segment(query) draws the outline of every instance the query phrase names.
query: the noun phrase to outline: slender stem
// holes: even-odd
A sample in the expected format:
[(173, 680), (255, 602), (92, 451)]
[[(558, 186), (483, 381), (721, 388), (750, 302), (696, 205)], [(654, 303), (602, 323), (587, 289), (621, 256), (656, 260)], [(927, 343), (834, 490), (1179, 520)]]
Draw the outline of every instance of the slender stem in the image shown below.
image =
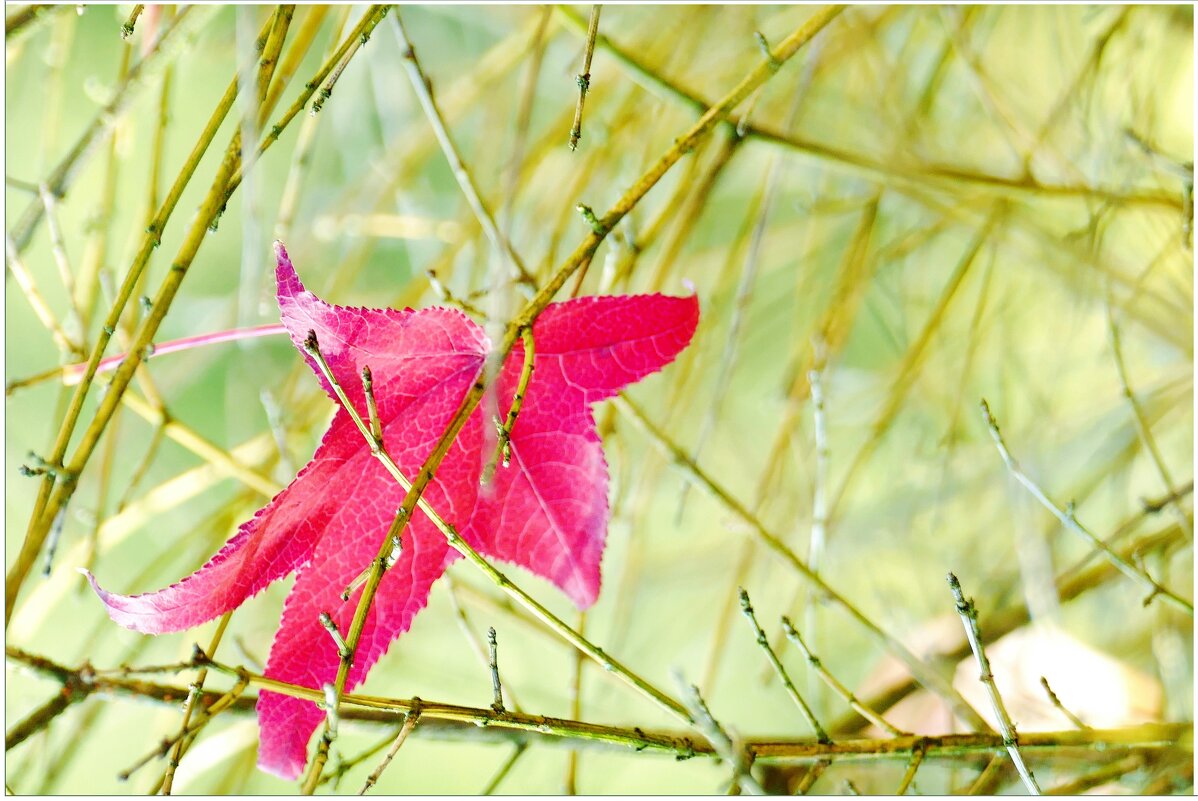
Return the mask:
[(1025, 786), (1032, 795), (1040, 795), (1041, 791), (1031, 771), (1027, 766), (1019, 749), (1018, 736), (994, 680), (989, 661), (985, 653), (979, 628), (977, 610), (972, 601), (965, 598), (959, 581), (954, 574), (949, 573), (947, 579), (972, 650), (981, 672), (979, 678), (985, 688), (996, 716), (1003, 739), (1003, 743)]
[(393, 760), (398, 751), (415, 728), (421, 715), (418, 699), (414, 699), (414, 707), (406, 715), (402, 726), (385, 758), (366, 780), (358, 795), (365, 795), (377, 782), (383, 773)]
[(131, 39), (135, 31), (135, 26), (137, 21), (145, 8), (144, 4), (135, 4), (133, 8), (125, 22), (121, 27), (121, 35), (123, 39), (127, 40)]
[(747, 759), (744, 749), (738, 746), (714, 717), (703, 699), (697, 686), (692, 684), (687, 685), (679, 673), (677, 678), (697, 728), (701, 731), (719, 757), (730, 765), (733, 771), (733, 782), (746, 792), (753, 795), (766, 795), (765, 791), (750, 772), (751, 764)]
[[(268, 130), (250, 161), (235, 171), (225, 191), (225, 203), (242, 181), (245, 171), (252, 167), (277, 140), (285, 129), (304, 107), (325, 79), (343, 60), (353, 56), (364, 41), (369, 38), (374, 29), (387, 13), (390, 6), (371, 6), (355, 28), (351, 30), (335, 53), (326, 60), (311, 80), (304, 84), (304, 88), (290, 107)], [(263, 113), (268, 113), (270, 107), (265, 107)]]
[(708, 491), (751, 528), (757, 538), (791, 567), (824, 593), (829, 600), (840, 606), (904, 663), (918, 682), (946, 700), (959, 716), (977, 730), (989, 730), (989, 725), (985, 721), (936, 670), (926, 664), (916, 656), (897, 638), (884, 631), (845, 597), (831, 587), (802, 560), (777, 536), (764, 527), (758, 518), (691, 460), (688, 454), (652, 423), (641, 409), (623, 393), (616, 397), (616, 408), (626, 414), (664, 450), (675, 465), (681, 468), (689, 478)]
[(48, 701), (36, 709), (6, 732), (5, 750), (7, 751), (19, 745), (31, 736), (44, 729), (54, 719), (63, 713), (69, 707), (81, 699), (70, 693), (63, 692), (56, 694)]
[[(445, 580), (448, 586), (450, 602), (460, 627), (472, 650), (480, 660), (481, 664), (489, 670), (490, 659), (486, 649), (472, 627), (469, 619), (458, 599), (458, 587), (452, 576), (447, 574)], [(509, 686), (504, 692), (514, 710), (518, 712), (523, 711), (515, 695)], [(581, 656), (580, 652), (575, 649), (574, 653)], [(572, 715), (576, 720), (578, 715)]]
[(1100, 551), (1104, 557), (1126, 576), (1151, 591), (1143, 603), (1147, 604), (1157, 595), (1193, 617), (1193, 605), (1159, 584), (1143, 570), (1131, 564), (1079, 522), (1072, 510), (1066, 511), (1057, 506), (1032, 479), (1027, 476), (1008, 450), (997, 423), (987, 403), (983, 398), (980, 405), (984, 421), (1009, 472), (1021, 484), (1068, 529), (1076, 533)]
[(1056, 795), (1079, 796), (1094, 788), (1106, 785), (1128, 774), (1141, 769), (1145, 766), (1145, 757), (1141, 754), (1132, 754), (1081, 776), (1076, 779), (1057, 785), (1046, 790), (1045, 795)]
[(590, 68), (598, 30), (601, 4), (593, 4), (591, 10), (587, 31), (582, 72), (576, 76), (579, 93), (574, 117), (569, 139), (569, 146), (572, 151), (576, 150), (578, 142), (581, 137), (582, 118), (585, 99), (590, 87), (591, 75)]
[(398, 7), (392, 16), (393, 26), (403, 50), (403, 62), (410, 81), (455, 177), (474, 214), (495, 250), (510, 262), (513, 271), (512, 275), (528, 286), (535, 286), (535, 280), (509, 241), (498, 228), (492, 214), (476, 189), (474, 180), (462, 160), (432, 95), (431, 83), (425, 75), (406, 31)]
[(987, 763), (985, 767), (964, 792), (968, 795), (977, 795), (992, 792), (997, 783), (1001, 781), (1001, 771), (1008, 763), (1003, 757), (1001, 753), (995, 753)]
[[(279, 204), (279, 209), (276, 219), (275, 238), (284, 241), (291, 241), (291, 228), (299, 206), (302, 184), (312, 158), (318, 125), (321, 118), (316, 115), (310, 115), (305, 117), (301, 124)], [(338, 8), (337, 22), (334, 23), (328, 50), (325, 55), (326, 62), (332, 56), (339, 41), (351, 8), (349, 5)]]
[(1059, 711), (1074, 725), (1080, 729), (1086, 729), (1091, 728), (1080, 719), (1080, 718), (1065, 707), (1051, 687), (1046, 677), (1041, 676), (1040, 683), (1052, 705)]
[(46, 184), (40, 184), (39, 194), (43, 202), (52, 255), (66, 294), (68, 306), (64, 325), (74, 340), (79, 340), (84, 334), (80, 311), (77, 305), (76, 289), (69, 258), (67, 254), (62, 231), (59, 225), (57, 200)]
[(483, 790), (480, 795), (487, 796), (492, 795), (515, 764), (528, 749), (528, 741), (521, 741), (516, 745), (508, 759), (504, 762), (496, 772)]
[(497, 634), (494, 628), (490, 627), (487, 634), (490, 676), (492, 684), (493, 700), (490, 708), (499, 713), (504, 712), (503, 693), (497, 661)]
[[(184, 726), (174, 735), (162, 741), (159, 746), (136, 761), (129, 767), (119, 773), (118, 778), (122, 781), (128, 780), (139, 769), (155, 759), (164, 757), (171, 751), (171, 761), (176, 761), (174, 750), (184, 753), (201, 730), (217, 715), (232, 708), (250, 684), (250, 676), (243, 673), (228, 692), (221, 694), (188, 689), (188, 699), (194, 697), (202, 708), (202, 718), (190, 726)], [(165, 795), (170, 795), (171, 785), (164, 774), (157, 789)], [(168, 772), (173, 779), (174, 769), (168, 766)]]
[[(1173, 496), (1177, 494), (1173, 478), (1161, 453), (1142, 407), (1131, 387), (1123, 355), (1120, 332), (1115, 320), (1112, 302), (1108, 294), (1106, 308), (1110, 343), (1122, 392), (1133, 414), (1139, 439), (1149, 454), (1165, 488), (1167, 494)], [(1192, 527), (1179, 501), (1174, 501), (1170, 508), (1188, 539), (1193, 540)]]
[[(194, 683), (190, 685), (179, 732), (162, 778), (161, 795), (170, 795), (176, 770), (186, 749), (184, 742), (196, 705), (196, 701), (202, 691), (207, 675), (207, 668), (201, 668), (198, 672)], [(219, 646), (232, 615), (231, 611), (225, 613), (221, 618), (206, 653), (213, 654)], [(213, 713), (211, 708), (205, 717), (210, 718)]]
[(757, 621), (749, 596), (743, 588), (739, 588), (739, 597), (742, 613), (751, 625), (755, 633), (756, 641), (765, 653), (770, 663), (782, 682), (788, 694), (798, 707), (820, 743), (828, 743), (832, 740), (819, 722), (810, 708), (794, 686), (785, 668), (770, 645), (767, 637)]
[(909, 736), (909, 734), (893, 726), (881, 716), (861, 703), (851, 691), (830, 673), (819, 658), (810, 651), (802, 637), (787, 617), (783, 616), (782, 623), (785, 634), (792, 643), (797, 646), (811, 667), (825, 683), (855, 711), (876, 726), (896, 737)]
[(915, 775), (923, 761), (926, 753), (922, 747), (917, 747), (913, 751), (906, 770), (894, 795), (899, 796), (905, 795), (913, 782)]
[[(570, 689), (570, 715), (572, 719), (582, 719), (582, 686), (584, 659), (582, 652), (575, 650), (573, 654), (573, 659)], [(578, 750), (571, 750), (567, 756), (567, 765), (563, 789), (564, 795), (577, 795)], [(585, 634), (586, 610), (581, 610), (578, 615), (578, 623), (577, 628), (580, 633)]]
[(5, 240), (6, 261), (11, 272), (40, 322), (50, 333), (61, 354), (82, 353), (82, 347), (68, 336), (49, 307), (37, 286), (32, 274), (24, 263), (19, 254), (15, 243), (10, 235), (6, 233)]
[(484, 467), (480, 480), (483, 485), (490, 483), (499, 464), (506, 468), (510, 465), (510, 446), (511, 434), (521, 409), (535, 366), (535, 351), (532, 327), (528, 326), (520, 331), (523, 342), (523, 360), (521, 372), (509, 411), (503, 424), (498, 427), (496, 449), (492, 458)]
[[(229, 330), (186, 337), (154, 345), (153, 352), (144, 355), (143, 359), (189, 350), (197, 347), (233, 341), (241, 341), (254, 338), (286, 334), (286, 328), (277, 322), (246, 328)], [(62, 367), (57, 372), (61, 374), (63, 384), (69, 386), (79, 384), (86, 372), (87, 363), (74, 363)], [(129, 354), (123, 353), (103, 359), (97, 364), (94, 374), (101, 374), (117, 369)]]
[[(207, 8), (190, 5), (180, 10), (169, 26), (160, 34), (152, 51), (133, 66), (109, 103), (97, 113), (93, 120), (71, 149), (42, 182), (56, 198), (63, 199), (92, 154), (133, 103), (139, 91), (152, 77), (184, 49), (186, 41), (219, 11), (214, 5)], [(43, 217), (45, 208), (39, 196), (31, 202), (11, 231), (18, 252), (23, 252), (31, 240), (36, 227)]]

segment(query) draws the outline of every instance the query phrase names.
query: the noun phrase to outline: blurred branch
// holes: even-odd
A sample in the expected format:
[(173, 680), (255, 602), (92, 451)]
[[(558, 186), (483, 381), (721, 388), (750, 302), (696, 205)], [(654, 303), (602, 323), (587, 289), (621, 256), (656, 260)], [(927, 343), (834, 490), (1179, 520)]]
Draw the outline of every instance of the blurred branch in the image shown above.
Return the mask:
[[(158, 37), (152, 51), (134, 65), (117, 88), (114, 97), (97, 115), (72, 148), (42, 182), (56, 199), (62, 199), (90, 157), (136, 99), (141, 89), (161, 70), (181, 52), (185, 40), (205, 25), (220, 10), (215, 7), (198, 7), (191, 5), (181, 10)], [(44, 216), (45, 208), (39, 196), (32, 201), (11, 231), (17, 253), (22, 252), (28, 246), (37, 225)]]
[(1158, 596), (1192, 617), (1193, 605), (1159, 584), (1142, 569), (1135, 566), (1112, 549), (1079, 522), (1071, 506), (1068, 511), (1063, 510), (1050, 500), (1040, 487), (1025, 474), (1008, 450), (997, 423), (986, 401), (982, 399), (981, 404), (983, 419), (1009, 472), (1021, 484), (1068, 529), (1073, 531), (1102, 552), (1103, 556), (1126, 576), (1149, 589), (1150, 593), (1144, 600), (1145, 605)]
[[(742, 127), (743, 136), (804, 154), (851, 174), (894, 185), (901, 190), (903, 183), (934, 185), (939, 182), (960, 183), (987, 190), (1003, 197), (1035, 196), (1084, 198), (1115, 203), (1182, 210), (1183, 202), (1177, 195), (1142, 191), (1126, 191), (1101, 187), (1044, 184), (1029, 176), (1014, 178), (977, 172), (949, 165), (925, 164), (904, 165), (893, 161), (882, 161), (832, 145), (816, 142), (760, 125), (751, 124)], [(672, 99), (701, 112), (710, 105), (707, 99), (662, 75), (629, 51), (612, 42), (606, 35), (598, 34), (595, 45), (627, 70), (636, 82), (654, 94)], [(557, 11), (570, 29), (580, 36), (586, 36), (587, 24), (578, 12), (567, 6), (556, 6)]]

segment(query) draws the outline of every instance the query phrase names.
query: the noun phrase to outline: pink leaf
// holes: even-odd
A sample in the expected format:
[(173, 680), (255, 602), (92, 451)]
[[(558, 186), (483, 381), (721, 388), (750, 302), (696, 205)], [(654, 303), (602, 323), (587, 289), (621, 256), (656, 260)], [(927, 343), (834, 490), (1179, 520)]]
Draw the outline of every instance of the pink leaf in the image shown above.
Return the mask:
[[(518, 564), (554, 582), (582, 608), (596, 600), (608, 517), (606, 465), (590, 406), (669, 363), (691, 340), (698, 318), (698, 299), (655, 296), (581, 298), (547, 307), (534, 324), (535, 370), (511, 438), (512, 464), (498, 469), (491, 484), (480, 492), (479, 480), (485, 461), (483, 412), (477, 409), (459, 434), (424, 494), (432, 506), (483, 554)], [(213, 619), (291, 571), (300, 573), (286, 603), (266, 669), (268, 677), (316, 689), (334, 680), (340, 660), (335, 643), (318, 619), (326, 611), (345, 635), (361, 592), (342, 602), (340, 593), (374, 558), (405, 492), (371, 454), (347, 412), (340, 407), (318, 450), (292, 484), (240, 528), (236, 536), (198, 572), (165, 590), (137, 596), (112, 595), (91, 582), (115, 622), (145, 633), (176, 631)], [(280, 244), (276, 279), (283, 324), (299, 348), (312, 330), (334, 376), (360, 414), (366, 411), (360, 368), (371, 367), (386, 449), (406, 476), (413, 477), (433, 448), (470, 387), (480, 376), (491, 344), (480, 327), (455, 310), (434, 308), (417, 311), (330, 306), (305, 290)], [(384, 575), (355, 653), (346, 690), (352, 690), (427, 602), (431, 586), (457, 555), (425, 515), (418, 513), (404, 532), (402, 557)], [(259, 766), (286, 779), (300, 775), (306, 762), (308, 741), (324, 715), (314, 703), (264, 691), (258, 703), (261, 738)], [(501, 413), (506, 414), (521, 371), (524, 349), (519, 345), (505, 362), (498, 385)]]

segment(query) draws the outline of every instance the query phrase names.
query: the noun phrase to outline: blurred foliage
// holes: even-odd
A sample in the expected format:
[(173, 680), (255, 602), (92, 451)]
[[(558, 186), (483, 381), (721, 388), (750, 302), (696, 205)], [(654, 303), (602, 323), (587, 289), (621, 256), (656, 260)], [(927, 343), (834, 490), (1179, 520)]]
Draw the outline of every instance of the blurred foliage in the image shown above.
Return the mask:
[[(1192, 621), (1117, 576), (1073, 600), (1060, 600), (1051, 582), (1091, 550), (1011, 480), (976, 409), (985, 396), (1015, 457), (1046, 493), (1102, 538), (1123, 529), (1120, 544), (1175, 526), (1165, 545), (1138, 555), (1139, 565), (1184, 597), (1192, 583), (1193, 344), (1193, 10), (1188, 6), (850, 7), (724, 125), (675, 167), (600, 247), (580, 292), (699, 291), (704, 315), (693, 347), (674, 365), (630, 392), (676, 444), (801, 555), (810, 549), (818, 472), (808, 371), (822, 366), (830, 507), (820, 573), (883, 628), (923, 655), (958, 625), (943, 575), (956, 572), (986, 619), (1026, 604), (1034, 622), (1021, 633), (1061, 646), (1050, 679), (1063, 702), (1110, 713), (1102, 725), (1192, 720)], [(415, 6), (401, 12), (464, 161), (523, 261), (542, 283), (587, 231), (574, 205), (605, 209), (714, 101), (764, 58), (754, 33), (776, 43), (814, 13), (809, 6), (615, 6), (603, 9), (578, 151), (568, 149), (589, 7)], [(443, 302), (425, 274), (492, 310), (518, 308), (517, 287), (492, 288), (495, 259), (404, 76), (394, 30), (382, 24), (349, 63), (319, 116), (300, 115), (248, 175), (200, 251), (155, 341), (275, 321), (269, 243), (282, 235), (306, 283), (342, 305), (429, 305)], [(585, 619), (588, 636), (669, 691), (674, 667), (699, 684), (714, 714), (741, 736), (807, 736), (738, 612), (734, 591), (745, 586), (771, 639), (789, 613), (839, 680), (863, 694), (887, 671), (885, 651), (839, 609), (812, 598), (798, 575), (746, 539), (746, 524), (684, 478), (627, 416), (600, 407), (614, 498), (601, 599)], [(94, 571), (115, 590), (149, 591), (195, 569), (265, 497), (123, 407), (84, 473), (66, 515), (51, 577), (29, 575), (6, 633), (8, 643), (70, 665), (158, 664), (184, 658), (214, 627), (150, 639), (114, 626), (74, 572), (96, 542)], [(142, 86), (52, 211), (72, 273), (97, 258), (104, 288), (86, 316), (89, 346), (144, 235), (149, 200), (167, 189), (271, 7), (221, 8)], [(156, 22), (146, 11), (129, 41), (119, 35), (131, 5), (45, 8), (6, 37), (6, 226), (11, 231), (43, 182), (118, 88), (123, 57), (136, 63)], [(270, 337), (153, 358), (132, 389), (270, 484), (283, 485), (307, 459), (333, 410), (287, 341)], [(178, 709), (93, 696), (7, 755), (6, 785), (17, 792), (107, 793), (148, 789), (162, 772), (156, 762), (123, 785), (114, 776), (179, 726)], [(439, 583), (428, 608), (373, 672), (363, 692), (487, 706), (490, 680), (458, 625), (446, 582)], [(503, 679), (528, 711), (570, 716), (571, 649), (494, 604), (495, 589), (460, 562), (450, 572), (475, 630), (498, 629)], [(70, 391), (45, 380), (9, 391), (5, 434), (6, 564), (18, 553), (37, 490), (17, 469), (50, 448)], [(510, 745), (430, 740), (417, 732), (376, 787), (384, 793), (479, 793), (511, 755)], [(577, 790), (588, 793), (716, 792), (728, 771), (716, 762), (584, 749), (577, 758)], [(177, 792), (286, 792), (292, 787), (253, 769), (253, 719), (225, 716), (206, 729), (179, 769)], [(77, 358), (61, 354), (10, 271), (5, 276), (5, 380), (22, 380)], [(581, 720), (660, 729), (675, 723), (588, 664), (582, 672)], [(164, 278), (240, 115), (234, 110), (186, 189), (138, 294), (150, 295)], [(218, 656), (233, 664), (264, 663), (289, 581), (238, 610)], [(564, 788), (568, 750), (535, 742), (513, 765), (500, 790), (555, 794)], [(816, 792), (893, 792), (905, 761), (838, 762), (817, 779)], [(60, 322), (70, 305), (44, 220), (20, 257)], [(286, 108), (323, 61), (347, 8), (298, 8), (291, 36), (315, 13), (325, 14), (278, 108)], [(1110, 791), (1188, 791), (1192, 770), (1148, 757), (1100, 784)], [(995, 661), (1020, 731), (1069, 729), (1066, 718), (1035, 718), (1045, 699), (1015, 686), (1014, 664)], [(55, 687), (9, 666), (5, 710), (9, 727), (47, 699)], [(985, 761), (928, 761), (915, 781), (923, 793), (968, 786)], [(825, 722), (847, 710), (809, 674), (797, 651), (781, 649), (782, 658)], [(1034, 762), (1043, 787), (1068, 783), (1107, 764), (1098, 756)], [(933, 700), (900, 724), (928, 735), (960, 730)], [(1138, 428), (1112, 355), (1108, 308), (1119, 332), (1128, 380), (1151, 439)], [(516, 580), (569, 621), (578, 616), (547, 583), (520, 573)], [(376, 742), (384, 730), (347, 727), (335, 749), (346, 757)], [(278, 230), (285, 185), (296, 170), (302, 181), (289, 228)], [(1090, 680), (1100, 657), (1118, 666), (1110, 686)], [(1174, 489), (1184, 497), (1153, 514), (1140, 505)], [(340, 790), (358, 789), (374, 759), (348, 773)], [(976, 670), (966, 662), (956, 683), (976, 686)], [(306, 162), (293, 158), (301, 137), (312, 136)], [(1118, 707), (1123, 691), (1154, 701)]]

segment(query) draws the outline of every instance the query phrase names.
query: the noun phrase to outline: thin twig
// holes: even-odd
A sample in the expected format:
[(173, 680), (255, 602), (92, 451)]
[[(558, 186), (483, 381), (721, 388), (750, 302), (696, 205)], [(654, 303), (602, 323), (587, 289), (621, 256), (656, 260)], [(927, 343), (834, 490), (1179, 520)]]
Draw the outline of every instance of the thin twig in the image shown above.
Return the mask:
[(1079, 535), (1102, 553), (1104, 557), (1126, 576), (1149, 589), (1150, 593), (1144, 600), (1145, 606), (1157, 595), (1193, 617), (1193, 605), (1159, 584), (1143, 570), (1131, 564), (1079, 522), (1072, 510), (1064, 511), (1050, 500), (1040, 487), (1024, 473), (1007, 448), (996, 420), (991, 413), (988, 403), (983, 399), (980, 405), (984, 421), (1009, 472), (1021, 484), (1068, 529)]
[(532, 327), (528, 326), (521, 331), (523, 346), (523, 359), (521, 371), (509, 410), (502, 425), (498, 426), (496, 448), (493, 458), (484, 466), (480, 480), (482, 484), (490, 484), (499, 463), (505, 468), (510, 466), (511, 453), (510, 442), (513, 429), (522, 407), (525, 396), (535, 368), (535, 351)]
[(732, 739), (711, 713), (703, 699), (697, 686), (687, 684), (679, 673), (676, 678), (696, 722), (696, 727), (702, 732), (717, 754), (730, 765), (733, 771), (733, 782), (746, 792), (755, 795), (766, 795), (765, 791), (751, 773), (751, 763), (746, 757), (745, 751), (734, 743)]
[(977, 611), (972, 601), (965, 598), (959, 581), (954, 574), (949, 573), (947, 579), (973, 653), (981, 671), (979, 678), (986, 690), (999, 725), (1005, 747), (1025, 786), (1032, 795), (1040, 795), (1041, 791), (1032, 773), (1025, 763), (1019, 748), (1018, 735), (997, 689), (984, 648), (979, 628)]
[[(196, 708), (196, 702), (203, 688), (207, 675), (207, 669), (201, 668), (198, 672), (194, 683), (190, 685), (179, 732), (161, 781), (161, 795), (170, 795), (176, 770), (186, 749), (184, 743), (190, 722)], [(233, 613), (227, 611), (221, 618), (206, 653), (213, 654), (219, 646)], [(211, 710), (204, 718), (211, 718)]]
[(522, 741), (517, 744), (508, 758), (500, 767), (493, 776), (485, 788), (481, 791), (480, 795), (487, 796), (492, 795), (497, 789), (500, 784), (523, 754), (527, 752), (528, 748), (528, 741)]
[[(1168, 495), (1173, 496), (1177, 494), (1172, 476), (1158, 446), (1142, 407), (1131, 387), (1123, 355), (1120, 332), (1115, 320), (1112, 300), (1108, 289), (1106, 308), (1110, 343), (1122, 392), (1130, 407), (1136, 425), (1137, 435), (1150, 456)], [(1193, 540), (1192, 527), (1179, 501), (1174, 501), (1170, 508), (1188, 539)]]
[(503, 693), (499, 673), (497, 659), (497, 634), (494, 627), (489, 627), (487, 635), (489, 662), (489, 668), (492, 685), (493, 699), (491, 708), (498, 713), (504, 712)]
[(123, 39), (127, 40), (131, 39), (135, 31), (135, 24), (145, 8), (144, 4), (135, 4), (133, 8), (125, 22), (121, 27), (120, 31)]
[[(416, 732), (476, 741), (557, 744), (575, 748), (587, 743), (615, 746), (623, 752), (649, 750), (682, 758), (718, 756), (708, 743), (696, 741), (689, 733), (604, 725), (510, 712), (502, 716), (489, 709), (420, 700), (422, 722)], [(744, 750), (757, 759), (784, 759), (811, 762), (823, 759), (858, 760), (864, 757), (906, 760), (920, 741), (931, 759), (1003, 753), (1005, 747), (1001, 735), (975, 731), (922, 737), (844, 739), (824, 745), (807, 738), (745, 738)], [(89, 679), (92, 694), (176, 707), (188, 692), (187, 688), (124, 677), (119, 673), (174, 672), (201, 666), (247, 681), (249, 686), (319, 703), (324, 699), (323, 691), (284, 682), (239, 668), (210, 661), (200, 653), (198, 661), (182, 662), (154, 671), (153, 666), (116, 671), (95, 671)], [(1193, 726), (1190, 722), (1144, 724), (1108, 730), (1075, 730), (1024, 733), (1020, 737), (1020, 748), (1045, 756), (1082, 750), (1111, 753), (1130, 750), (1178, 751)], [(340, 718), (394, 729), (398, 717), (415, 707), (414, 700), (345, 694)], [(87, 668), (72, 669), (44, 657), (7, 645), (4, 654), (9, 664), (66, 687), (89, 673)], [(228, 713), (254, 715), (257, 698), (242, 697), (225, 701)], [(200, 698), (200, 707), (207, 709), (229, 694), (205, 689)]]
[(694, 463), (686, 452), (650, 421), (642, 409), (622, 393), (616, 397), (616, 408), (625, 413), (665, 451), (674, 464), (701, 487), (716, 497), (725, 507), (749, 526), (756, 538), (776, 554), (788, 565), (803, 576), (879, 640), (906, 665), (918, 682), (946, 700), (958, 715), (976, 729), (985, 730), (990, 728), (985, 721), (945, 679), (916, 656), (897, 638), (883, 630), (843, 595), (832, 588), (786, 545), (779, 537), (768, 530), (763, 523), (728, 491)]
[(11, 272), (40, 322), (50, 333), (61, 354), (83, 354), (82, 346), (71, 339), (59, 323), (38, 288), (32, 274), (22, 260), (11, 235), (5, 233), (6, 261)]
[(535, 286), (535, 280), (513, 248), (510, 242), (497, 227), (492, 214), (477, 190), (472, 176), (462, 160), (432, 95), (431, 83), (425, 75), (406, 32), (398, 7), (392, 15), (393, 26), (403, 50), (403, 62), (417, 97), (434, 131), (452, 171), (468, 203), (495, 250), (510, 262), (513, 276), (529, 287)]
[[(489, 669), (490, 660), (486, 648), (474, 630), (466, 613), (458, 599), (458, 593), (459, 587), (450, 574), (446, 574), (445, 581), (448, 586), (450, 603), (460, 627), (471, 648), (479, 659), (481, 664)], [(511, 708), (518, 712), (523, 711), (515, 694), (510, 687), (504, 689), (504, 693), (510, 703)], [(537, 630), (543, 632), (539, 627)], [(575, 653), (579, 653), (576, 649)]]
[(579, 94), (569, 139), (569, 146), (571, 151), (576, 150), (578, 142), (581, 137), (582, 117), (585, 100), (590, 88), (591, 78), (591, 64), (599, 23), (601, 4), (592, 4), (586, 39), (582, 72), (576, 76), (576, 82), (579, 90)]
[(925, 757), (925, 750), (921, 747), (916, 747), (913, 751), (906, 770), (898, 787), (895, 791), (894, 795), (899, 796), (905, 795), (913, 782), (916, 774)]
[(819, 658), (810, 651), (802, 637), (787, 617), (783, 616), (782, 623), (785, 634), (792, 643), (797, 646), (811, 667), (823, 681), (855, 711), (876, 726), (896, 737), (910, 736), (910, 733), (903, 731), (892, 725), (881, 716), (860, 702), (854, 694), (828, 671)]
[[(574, 650), (570, 687), (570, 716), (574, 719), (582, 719), (582, 688), (584, 656), (580, 651)], [(565, 795), (577, 795), (577, 785), (578, 752), (575, 748), (567, 756), (567, 764), (563, 790)], [(586, 611), (581, 610), (578, 616), (578, 629), (579, 633), (585, 633)]]
[(739, 587), (738, 592), (742, 612), (754, 630), (757, 644), (761, 647), (770, 663), (782, 682), (788, 694), (798, 707), (816, 736), (817, 740), (822, 743), (828, 743), (832, 740), (819, 722), (810, 708), (794, 686), (785, 668), (770, 645), (766, 636), (757, 620), (747, 592)]
[(408, 737), (416, 727), (420, 717), (419, 699), (413, 699), (414, 707), (406, 715), (402, 726), (385, 758), (366, 780), (358, 795), (365, 795), (377, 782), (383, 773), (390, 764)]
[(1090, 727), (1086, 724), (1076, 715), (1065, 707), (1051, 687), (1046, 677), (1041, 676), (1040, 683), (1051, 704), (1059, 711), (1072, 723), (1079, 729), (1089, 729)]

